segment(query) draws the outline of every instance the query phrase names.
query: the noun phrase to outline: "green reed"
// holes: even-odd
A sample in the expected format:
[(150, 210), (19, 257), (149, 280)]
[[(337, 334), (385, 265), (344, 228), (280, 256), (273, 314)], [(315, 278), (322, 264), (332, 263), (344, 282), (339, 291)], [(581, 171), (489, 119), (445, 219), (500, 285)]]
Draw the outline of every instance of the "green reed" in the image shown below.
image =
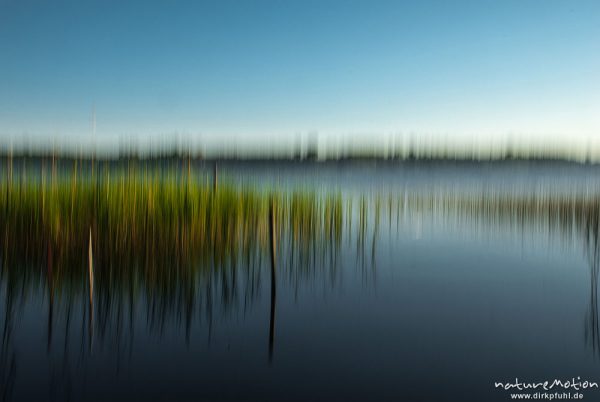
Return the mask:
[(308, 191), (288, 192), (222, 184), (216, 188), (205, 180), (176, 171), (140, 170), (101, 171), (94, 175), (81, 175), (75, 167), (70, 175), (32, 180), (6, 180), (0, 190), (0, 237), (5, 265), (50, 265), (60, 272), (85, 265), (91, 231), (94, 258), (99, 270), (109, 270), (112, 266), (144, 267), (146, 275), (156, 276), (155, 280), (169, 278), (182, 267), (199, 266), (220, 266), (232, 260), (247, 259), (267, 251), (269, 237), (268, 212), (270, 203), (274, 205), (277, 225), (275, 235), (289, 247), (307, 251), (341, 241), (342, 203), (340, 195), (321, 195)]

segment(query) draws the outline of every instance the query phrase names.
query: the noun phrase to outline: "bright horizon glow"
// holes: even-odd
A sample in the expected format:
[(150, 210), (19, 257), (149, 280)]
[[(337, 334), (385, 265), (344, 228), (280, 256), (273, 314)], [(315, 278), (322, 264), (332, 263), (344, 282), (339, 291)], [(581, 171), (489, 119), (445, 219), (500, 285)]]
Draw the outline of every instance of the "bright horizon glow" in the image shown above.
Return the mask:
[[(331, 1), (173, 2), (57, 2), (0, 0), (0, 144), (60, 144), (73, 147), (118, 147), (125, 137), (139, 144), (166, 143), (173, 139), (209, 147), (293, 144), (297, 137), (317, 133), (324, 144), (355, 142), (385, 143), (391, 138), (414, 138), (435, 148), (465, 147), (492, 151), (509, 141), (519, 146), (556, 147), (600, 155), (600, 1), (404, 2)], [(94, 107), (97, 114), (96, 137), (92, 138), (91, 116)]]

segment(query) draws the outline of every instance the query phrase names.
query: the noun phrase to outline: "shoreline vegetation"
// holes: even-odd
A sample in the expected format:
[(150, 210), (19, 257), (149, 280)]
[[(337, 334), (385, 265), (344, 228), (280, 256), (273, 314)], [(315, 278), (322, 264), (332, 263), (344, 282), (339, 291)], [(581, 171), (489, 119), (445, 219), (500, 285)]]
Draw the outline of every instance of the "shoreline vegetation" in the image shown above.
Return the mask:
[(371, 149), (334, 152), (320, 152), (316, 149), (248, 152), (224, 151), (205, 152), (177, 147), (170, 149), (139, 151), (129, 149), (116, 151), (74, 150), (46, 150), (19, 148), (10, 149), (0, 147), (0, 165), (4, 166), (28, 164), (39, 165), (51, 163), (68, 164), (76, 162), (85, 165), (94, 163), (119, 164), (136, 162), (154, 165), (162, 165), (166, 163), (189, 163), (194, 165), (210, 163), (325, 163), (336, 164), (370, 162), (387, 163), (501, 163), (521, 162), (542, 163), (596, 164), (600, 162), (592, 157), (591, 152), (577, 153), (556, 150), (552, 151), (538, 150), (515, 151), (507, 150), (495, 153), (480, 154), (476, 152), (461, 151), (451, 152), (434, 152), (423, 150), (385, 150)]

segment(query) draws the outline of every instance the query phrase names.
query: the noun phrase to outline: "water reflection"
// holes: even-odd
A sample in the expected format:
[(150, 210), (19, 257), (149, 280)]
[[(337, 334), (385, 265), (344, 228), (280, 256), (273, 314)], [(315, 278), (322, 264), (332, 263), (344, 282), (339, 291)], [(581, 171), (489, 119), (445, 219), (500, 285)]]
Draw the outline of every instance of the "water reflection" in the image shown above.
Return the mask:
[(587, 344), (589, 344), (594, 353), (600, 356), (600, 332), (599, 321), (598, 298), (598, 278), (600, 263), (598, 236), (600, 229), (597, 211), (596, 213), (586, 217), (585, 223), (585, 227), (582, 234), (585, 238), (584, 244), (585, 248), (585, 253), (589, 262), (590, 270), (590, 302), (586, 316), (585, 325), (585, 339)]
[[(458, 236), (468, 234), (478, 237), (483, 232), (490, 234), (503, 230), (513, 236), (532, 236), (534, 241), (548, 244), (555, 235), (564, 246), (579, 248), (588, 260), (590, 272), (590, 293), (583, 331), (586, 345), (594, 355), (600, 356), (600, 333), (598, 303), (599, 231), (600, 198), (594, 195), (570, 196), (549, 191), (529, 195), (434, 191), (363, 194), (277, 193), (264, 199), (257, 195), (244, 195), (244, 189), (224, 189), (206, 197), (199, 206), (185, 192), (179, 195), (185, 212), (169, 215), (168, 203), (153, 206), (151, 196), (135, 204), (140, 210), (103, 210), (101, 204), (92, 228), (79, 225), (76, 218), (86, 212), (66, 209), (56, 227), (70, 225), (53, 234), (43, 231), (38, 220), (14, 207), (18, 200), (21, 208), (45, 208), (42, 200), (30, 200), (26, 192), (2, 205), (1, 242), (2, 347), (0, 358), (0, 385), (3, 400), (10, 400), (19, 375), (28, 376), (30, 361), (20, 362), (13, 331), (22, 323), (18, 316), (30, 314), (47, 320), (45, 346), (51, 369), (50, 392), (54, 397), (69, 397), (81, 379), (81, 371), (96, 353), (110, 352), (109, 364), (118, 373), (122, 364), (130, 364), (139, 337), (152, 337), (164, 340), (165, 344), (213, 342), (213, 325), (228, 319), (241, 319), (260, 304), (263, 293), (268, 294), (268, 326), (265, 330), (269, 363), (277, 358), (277, 323), (285, 319), (277, 303), (281, 290), (296, 291), (302, 286), (322, 287), (327, 292), (343, 286), (344, 275), (355, 268), (364, 283), (377, 283), (377, 266), (388, 262), (378, 243), (394, 241), (393, 232), (412, 227), (415, 237), (421, 237), (427, 220), (436, 228), (449, 228)], [(152, 207), (160, 209), (161, 214), (151, 214)]]

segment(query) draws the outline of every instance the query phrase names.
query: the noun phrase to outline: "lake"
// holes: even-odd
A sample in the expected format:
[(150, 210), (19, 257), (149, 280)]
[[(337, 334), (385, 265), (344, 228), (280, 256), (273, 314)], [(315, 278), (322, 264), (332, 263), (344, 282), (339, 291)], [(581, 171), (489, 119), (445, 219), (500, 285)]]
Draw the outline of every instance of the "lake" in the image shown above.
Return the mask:
[[(0, 286), (0, 396), (9, 401), (75, 400), (244, 401), (507, 401), (513, 391), (496, 388), (495, 382), (574, 380), (600, 382), (600, 328), (598, 304), (600, 189), (600, 167), (555, 162), (457, 163), (363, 163), (358, 164), (226, 163), (219, 165), (219, 181), (240, 188), (261, 188), (306, 191), (318, 198), (334, 194), (339, 200), (339, 219), (335, 225), (324, 225), (315, 237), (278, 219), (273, 255), (266, 246), (255, 253), (245, 253), (232, 246), (183, 268), (178, 260), (159, 260), (160, 275), (129, 262), (116, 266), (94, 262), (96, 280), (93, 297), (88, 290), (86, 255), (81, 256), (80, 272), (68, 272), (59, 265), (26, 259), (37, 251), (22, 243), (2, 247)], [(600, 397), (599, 389), (581, 390), (587, 400)], [(210, 180), (210, 166), (200, 170), (201, 180)], [(0, 225), (6, 239), (12, 235)]]

